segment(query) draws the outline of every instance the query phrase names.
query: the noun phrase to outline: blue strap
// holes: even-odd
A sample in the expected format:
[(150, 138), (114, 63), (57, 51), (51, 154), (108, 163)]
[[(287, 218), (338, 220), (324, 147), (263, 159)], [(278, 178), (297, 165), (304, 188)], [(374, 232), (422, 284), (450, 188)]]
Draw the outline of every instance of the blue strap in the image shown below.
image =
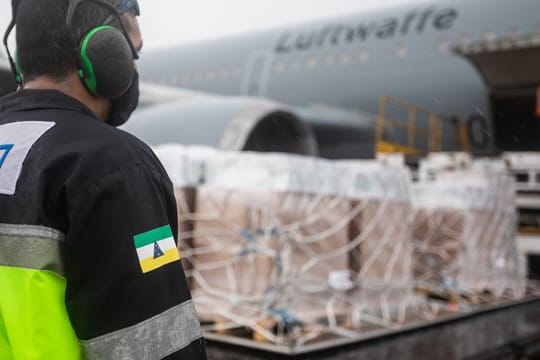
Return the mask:
[(124, 0), (118, 5), (117, 9), (120, 14), (123, 14), (135, 8), (137, 16), (138, 15), (140, 15), (140, 10), (139, 5), (137, 0)]

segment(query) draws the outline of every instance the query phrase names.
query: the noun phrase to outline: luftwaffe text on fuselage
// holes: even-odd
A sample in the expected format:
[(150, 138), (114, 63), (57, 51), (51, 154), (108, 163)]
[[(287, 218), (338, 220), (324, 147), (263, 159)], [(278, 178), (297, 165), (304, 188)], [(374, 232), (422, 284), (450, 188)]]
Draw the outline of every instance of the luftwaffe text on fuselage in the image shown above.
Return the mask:
[(364, 42), (370, 39), (390, 39), (399, 36), (406, 36), (413, 33), (421, 34), (430, 29), (437, 31), (446, 31), (453, 28), (459, 15), (458, 11), (452, 8), (438, 9), (431, 8), (420, 11), (411, 11), (402, 17), (391, 17), (370, 22), (364, 22), (357, 24), (333, 24), (309, 31), (286, 32), (281, 35), (275, 47), (275, 52), (281, 54), (309, 50), (331, 46), (336, 46)]

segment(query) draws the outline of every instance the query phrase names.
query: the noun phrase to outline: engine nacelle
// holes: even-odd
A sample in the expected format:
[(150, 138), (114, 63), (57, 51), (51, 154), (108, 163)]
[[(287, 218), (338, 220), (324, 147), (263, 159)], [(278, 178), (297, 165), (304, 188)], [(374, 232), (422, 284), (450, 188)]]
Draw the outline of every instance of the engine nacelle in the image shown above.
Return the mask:
[(186, 145), (203, 145), (225, 150), (269, 152), (280, 152), (314, 156), (318, 156), (318, 146), (313, 132), (309, 125), (300, 120), (288, 107), (274, 102), (256, 98), (234, 97), (207, 96), (202, 97), (187, 98), (176, 102), (158, 105), (137, 111), (123, 128), (151, 145), (158, 145), (170, 143), (178, 143)]
[(374, 159), (376, 148), (375, 140), (376, 130), (376, 119), (374, 115), (365, 113), (321, 106), (306, 108), (294, 108), (295, 114), (311, 127), (315, 135), (319, 148), (319, 156), (329, 159)]

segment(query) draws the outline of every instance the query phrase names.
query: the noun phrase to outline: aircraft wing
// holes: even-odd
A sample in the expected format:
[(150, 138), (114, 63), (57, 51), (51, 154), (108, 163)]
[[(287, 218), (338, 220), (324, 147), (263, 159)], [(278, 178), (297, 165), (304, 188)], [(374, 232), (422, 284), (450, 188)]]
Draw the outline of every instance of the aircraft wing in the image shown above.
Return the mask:
[(208, 98), (213, 96), (212, 94), (185, 89), (174, 87), (160, 85), (153, 83), (141, 82), (140, 87), (140, 100), (139, 102), (141, 107), (148, 107), (154, 105), (193, 99), (198, 98)]
[[(209, 146), (227, 150), (242, 151), (284, 152), (314, 156), (318, 155), (328, 158), (374, 158), (374, 148), (375, 121), (373, 115), (321, 105), (306, 107), (292, 107), (264, 98), (219, 95), (144, 83), (141, 86), (141, 107), (123, 128), (152, 145), (176, 143)], [(339, 143), (334, 142), (336, 138), (342, 139)]]

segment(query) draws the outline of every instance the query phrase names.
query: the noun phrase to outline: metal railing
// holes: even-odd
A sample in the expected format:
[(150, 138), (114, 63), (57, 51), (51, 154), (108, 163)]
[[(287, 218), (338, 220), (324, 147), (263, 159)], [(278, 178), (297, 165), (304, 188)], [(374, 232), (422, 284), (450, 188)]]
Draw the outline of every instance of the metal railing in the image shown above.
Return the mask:
[[(431, 111), (422, 108), (410, 103), (388, 96), (381, 96), (379, 102), (379, 112), (377, 120), (376, 137), (376, 153), (388, 153), (399, 152), (407, 154), (411, 154), (420, 155), (431, 152), (439, 152), (444, 151), (444, 145), (450, 144), (453, 151), (459, 151), (470, 152), (470, 146), (467, 127), (456, 119), (451, 119), (445, 118)], [(407, 119), (398, 120), (389, 116), (389, 105), (405, 111)], [(387, 138), (386, 133), (389, 128), (393, 133), (401, 132), (407, 137), (405, 142)], [(454, 139), (449, 139), (444, 130), (447, 124), (453, 131)], [(427, 126), (419, 123), (420, 118), (427, 119)]]

